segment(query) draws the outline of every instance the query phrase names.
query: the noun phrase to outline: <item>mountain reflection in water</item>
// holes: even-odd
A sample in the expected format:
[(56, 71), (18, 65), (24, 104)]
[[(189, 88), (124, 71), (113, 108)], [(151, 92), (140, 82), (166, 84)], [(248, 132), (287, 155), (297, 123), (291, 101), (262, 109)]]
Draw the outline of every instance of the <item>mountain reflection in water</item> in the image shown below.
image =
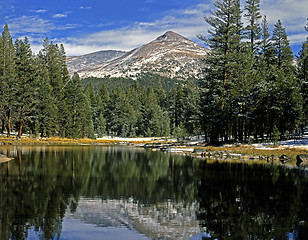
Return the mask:
[(186, 239), (207, 236), (216, 239), (308, 239), (308, 179), (305, 173), (275, 166), (266, 166), (259, 164), (208, 162), (180, 156), (148, 151), (136, 148), (121, 147), (85, 146), (80, 147), (46, 146), (12, 147), (1, 146), (0, 152), (15, 158), (12, 161), (0, 164), (0, 239), (76, 239), (77, 232), (81, 240), (85, 233), (88, 239)]

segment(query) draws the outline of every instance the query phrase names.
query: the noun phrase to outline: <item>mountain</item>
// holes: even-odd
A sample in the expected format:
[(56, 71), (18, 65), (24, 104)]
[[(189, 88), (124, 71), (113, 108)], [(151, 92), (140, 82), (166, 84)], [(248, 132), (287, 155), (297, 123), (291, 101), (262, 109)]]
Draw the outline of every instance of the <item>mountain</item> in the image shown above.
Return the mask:
[[(68, 61), (68, 68), (73, 69), (78, 72), (81, 78), (92, 77), (96, 77), (101, 78), (109, 76), (112, 77), (125, 77), (136, 78), (139, 74), (148, 72), (171, 78), (178, 77), (185, 79), (191, 77), (197, 77), (201, 72), (203, 64), (201, 60), (204, 56), (208, 54), (209, 50), (178, 34), (171, 31), (169, 31), (164, 34), (153, 41), (138, 48), (132, 50), (116, 58), (105, 61), (101, 60), (101, 63), (95, 64), (84, 64), (79, 69), (72, 61)], [(84, 61), (89, 63), (92, 61), (88, 60)], [(78, 58), (84, 57), (87, 59), (86, 55)]]
[(67, 63), (68, 71), (72, 74), (82, 69), (85, 69), (90, 68), (107, 61), (120, 57), (126, 53), (126, 52), (122, 51), (110, 50), (102, 50), (104, 51), (100, 51), (80, 56), (68, 57), (67, 59)]

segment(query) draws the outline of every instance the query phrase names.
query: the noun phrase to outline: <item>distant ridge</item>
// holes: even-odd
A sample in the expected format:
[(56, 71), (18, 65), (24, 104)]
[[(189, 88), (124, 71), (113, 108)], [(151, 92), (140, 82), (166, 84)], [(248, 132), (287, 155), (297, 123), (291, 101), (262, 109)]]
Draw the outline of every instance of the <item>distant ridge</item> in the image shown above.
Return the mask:
[[(101, 52), (81, 56), (76, 58), (79, 61), (68, 59), (68, 68), (71, 74), (72, 70), (77, 71), (82, 78), (91, 77), (96, 77), (101, 78), (109, 76), (112, 77), (125, 77), (136, 78), (139, 74), (148, 72), (171, 78), (177, 77), (185, 79), (192, 77), (198, 77), (202, 72), (202, 68), (203, 64), (201, 59), (208, 54), (209, 50), (178, 34), (172, 31), (168, 31), (154, 40), (140, 47), (127, 52), (117, 52), (118, 56), (105, 60), (108, 58), (101, 59), (99, 53)], [(113, 55), (116, 51), (110, 51)]]

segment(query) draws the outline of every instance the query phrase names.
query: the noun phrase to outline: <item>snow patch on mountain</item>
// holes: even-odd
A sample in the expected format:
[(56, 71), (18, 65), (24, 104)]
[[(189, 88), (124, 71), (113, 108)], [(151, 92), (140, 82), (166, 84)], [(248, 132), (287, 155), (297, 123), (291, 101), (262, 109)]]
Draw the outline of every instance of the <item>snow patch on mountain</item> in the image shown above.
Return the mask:
[[(149, 72), (172, 78), (177, 77), (185, 79), (192, 77), (197, 77), (202, 75), (203, 67), (202, 59), (208, 54), (209, 50), (178, 34), (171, 31), (169, 31), (151, 42), (133, 50), (127, 53), (120, 52), (120, 56), (104, 61), (97, 61), (88, 65), (84, 64), (77, 66), (72, 61), (68, 61), (68, 67), (71, 73), (71, 68), (78, 72), (81, 78), (92, 77), (104, 78), (105, 77), (125, 77), (136, 78), (139, 74)], [(90, 62), (92, 61), (85, 55), (83, 58)]]

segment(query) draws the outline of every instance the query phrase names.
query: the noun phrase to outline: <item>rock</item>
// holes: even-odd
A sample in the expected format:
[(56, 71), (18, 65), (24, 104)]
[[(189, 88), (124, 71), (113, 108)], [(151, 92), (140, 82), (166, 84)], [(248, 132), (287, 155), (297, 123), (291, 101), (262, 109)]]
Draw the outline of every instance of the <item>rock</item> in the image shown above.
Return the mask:
[(244, 160), (250, 160), (250, 156), (248, 155), (243, 155), (241, 158)]
[(298, 156), (297, 154), (296, 160), (297, 160), (296, 164), (299, 168), (300, 164), (301, 166), (306, 165), (308, 165), (308, 154), (299, 154)]
[(279, 157), (275, 155), (272, 155), (267, 157), (267, 162), (272, 163), (279, 163)]
[(1, 154), (0, 155), (0, 163), (8, 162), (9, 161), (13, 159), (14, 158), (10, 158), (5, 155)]
[(286, 155), (284, 155), (284, 154), (280, 156), (279, 159), (282, 164), (286, 164), (290, 159), (290, 157)]
[(204, 154), (205, 150), (203, 149), (195, 148), (193, 152), (194, 154), (201, 155), (201, 157), (205, 157), (205, 152)]

